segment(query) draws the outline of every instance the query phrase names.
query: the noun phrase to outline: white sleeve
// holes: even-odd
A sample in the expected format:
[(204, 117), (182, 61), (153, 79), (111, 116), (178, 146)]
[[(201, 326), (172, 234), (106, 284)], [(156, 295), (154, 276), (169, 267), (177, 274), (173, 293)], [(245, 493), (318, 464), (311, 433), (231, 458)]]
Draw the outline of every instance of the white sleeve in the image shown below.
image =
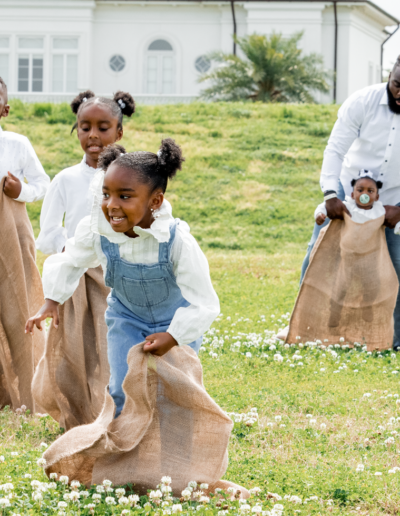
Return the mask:
[(324, 156), (321, 173), (320, 182), (322, 191), (333, 190), (337, 192), (340, 175), (344, 158), (353, 143), (359, 135), (360, 130), (365, 117), (365, 109), (364, 98), (359, 95), (358, 91), (345, 101), (338, 112), (338, 118), (331, 133), (327, 146), (324, 152)]
[(67, 231), (63, 226), (63, 222), (65, 211), (65, 202), (63, 192), (60, 183), (59, 176), (55, 176), (48, 189), (43, 202), (40, 218), (40, 233), (36, 242), (36, 247), (45, 254), (51, 254), (60, 253), (64, 247), (68, 238)]
[(327, 209), (326, 211), (325, 201), (318, 206), (317, 207), (314, 213), (314, 217), (316, 221), (318, 215), (322, 213), (322, 214), (327, 215)]
[(88, 268), (94, 268), (101, 264), (95, 249), (95, 240), (98, 236), (91, 231), (90, 224), (90, 215), (81, 220), (76, 229), (75, 236), (67, 241), (64, 252), (50, 256), (44, 263), (43, 272), (43, 281), (44, 297), (58, 302), (62, 304), (69, 298), (70, 298), (78, 286), (80, 279)]
[(177, 228), (175, 239), (172, 249), (171, 256), (177, 283), (183, 296), (190, 305), (186, 307), (179, 308), (176, 312), (167, 331), (175, 338), (179, 345), (189, 344), (199, 338), (211, 325), (220, 312), (220, 306), (218, 297), (212, 285), (208, 262), (195, 239), (190, 233), (188, 225), (181, 221)]
[(394, 230), (394, 234), (399, 235), (400, 235), (400, 222), (398, 222), (395, 227)]
[(25, 137), (23, 148), (24, 156), (22, 160), (22, 170), (24, 177), (28, 183), (22, 182), (22, 187), (20, 195), (16, 200), (22, 202), (32, 202), (43, 199), (50, 182), (50, 178), (45, 172), (29, 140)]

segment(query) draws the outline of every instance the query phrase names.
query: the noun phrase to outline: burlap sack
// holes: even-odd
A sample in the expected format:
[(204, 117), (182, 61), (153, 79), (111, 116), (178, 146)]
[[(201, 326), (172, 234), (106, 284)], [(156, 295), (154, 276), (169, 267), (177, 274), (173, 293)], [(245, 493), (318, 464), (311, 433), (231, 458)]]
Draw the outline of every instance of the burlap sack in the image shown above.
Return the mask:
[(15, 409), (24, 405), (32, 411), (35, 409), (31, 391), (31, 384), (35, 367), (44, 349), (44, 335), (40, 332), (35, 332), (34, 336), (25, 333), (25, 323), (30, 316), (38, 311), (44, 302), (41, 279), (36, 264), (36, 250), (32, 227), (24, 203), (18, 202), (6, 196), (3, 191), (4, 183), (4, 177), (0, 182), (0, 408), (8, 405)]
[(292, 343), (300, 342), (296, 337), (301, 337), (302, 342), (318, 339), (327, 345), (338, 343), (341, 337), (349, 344), (359, 343), (367, 345), (368, 350), (381, 349), (391, 349), (393, 340), (393, 312), (396, 302), (398, 287), (398, 279), (388, 251), (383, 224), (384, 216), (362, 224), (355, 223), (349, 216), (345, 215), (345, 221), (335, 220), (322, 230), (316, 243), (291, 318), (288, 336), (285, 342)]
[(43, 455), (47, 462), (46, 473), (55, 472), (60, 475), (68, 475), (70, 480), (77, 480), (86, 485), (99, 484), (106, 479), (111, 480), (115, 485), (134, 484), (136, 492), (144, 493), (149, 489), (154, 489), (164, 475), (171, 475), (173, 492), (178, 496), (191, 480), (208, 483), (210, 491), (219, 486), (224, 489), (234, 485), (246, 498), (249, 494), (245, 489), (220, 479), (226, 471), (228, 460), (227, 447), (233, 423), (207, 393), (202, 383), (202, 367), (194, 351), (187, 346), (174, 348), (162, 357), (145, 354), (142, 344), (132, 347), (128, 356), (129, 370), (123, 385), (126, 396), (126, 403), (120, 416), (114, 420), (115, 404), (107, 392), (103, 411), (94, 423), (74, 428), (55, 441)]
[(102, 269), (98, 267), (94, 269), (89, 269), (81, 279), (78, 287), (72, 297), (59, 307), (60, 319), (58, 329), (51, 325), (47, 336), (45, 351), (36, 370), (32, 385), (32, 390), (35, 400), (64, 428), (68, 430), (78, 425), (92, 423), (100, 413), (104, 402), (105, 389), (109, 381), (109, 368), (107, 356), (107, 328), (104, 317), (107, 306), (106, 298), (110, 289), (105, 286)]

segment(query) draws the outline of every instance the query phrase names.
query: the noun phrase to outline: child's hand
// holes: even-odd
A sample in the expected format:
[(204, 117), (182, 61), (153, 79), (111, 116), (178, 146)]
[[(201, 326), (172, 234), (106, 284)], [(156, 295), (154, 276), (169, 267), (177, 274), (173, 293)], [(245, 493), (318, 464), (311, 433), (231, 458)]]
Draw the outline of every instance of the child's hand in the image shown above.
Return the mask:
[(321, 225), (323, 224), (327, 217), (324, 213), (319, 213), (317, 216), (316, 221), (317, 225)]
[(5, 194), (9, 197), (13, 199), (17, 199), (18, 198), (20, 194), (22, 189), (22, 185), (20, 180), (9, 172), (8, 171), (8, 175), (5, 180), (3, 189)]
[(163, 332), (150, 335), (146, 337), (146, 342), (143, 348), (143, 352), (150, 352), (155, 355), (162, 356), (175, 346), (178, 345), (177, 341), (167, 332)]
[(42, 331), (41, 322), (49, 317), (53, 319), (53, 324), (55, 328), (58, 328), (59, 320), (58, 302), (48, 299), (46, 299), (44, 304), (35, 316), (32, 317), (27, 321), (25, 329), (25, 333), (31, 333), (33, 336), (35, 324), (40, 331)]

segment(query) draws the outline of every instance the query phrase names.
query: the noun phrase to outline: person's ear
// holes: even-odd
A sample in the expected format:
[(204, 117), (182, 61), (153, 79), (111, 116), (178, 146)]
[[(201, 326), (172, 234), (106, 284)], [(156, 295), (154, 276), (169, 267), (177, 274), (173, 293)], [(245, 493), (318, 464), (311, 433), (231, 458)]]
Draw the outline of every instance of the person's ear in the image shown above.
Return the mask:
[(352, 191), (351, 194), (351, 198), (354, 199), (354, 191)]
[(117, 129), (117, 134), (116, 141), (120, 141), (122, 139), (123, 135), (123, 128), (121, 127)]
[(10, 109), (10, 105), (6, 104), (3, 108), (3, 109), (0, 115), (0, 118), (7, 117), (9, 114)]
[(150, 209), (155, 210), (159, 209), (160, 208), (162, 204), (164, 199), (164, 195), (162, 191), (160, 190), (157, 191), (152, 194), (152, 196), (150, 202)]

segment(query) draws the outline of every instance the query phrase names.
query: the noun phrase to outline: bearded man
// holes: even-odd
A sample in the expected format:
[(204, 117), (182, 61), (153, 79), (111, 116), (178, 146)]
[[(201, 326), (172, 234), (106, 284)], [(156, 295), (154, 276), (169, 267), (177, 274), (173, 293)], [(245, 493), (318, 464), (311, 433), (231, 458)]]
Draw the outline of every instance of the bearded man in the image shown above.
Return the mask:
[[(330, 219), (344, 219), (344, 213), (349, 213), (343, 202), (345, 195), (351, 195), (351, 180), (357, 178), (360, 170), (364, 169), (373, 171), (378, 180), (382, 182), (383, 186), (379, 193), (380, 199), (385, 206), (386, 212), (385, 220), (387, 245), (395, 269), (400, 282), (400, 236), (395, 235), (393, 229), (400, 220), (400, 55), (389, 76), (389, 82), (364, 88), (350, 96), (339, 109), (337, 119), (325, 150), (320, 181), (326, 204), (328, 218), (322, 226), (315, 225), (312, 237), (302, 267), (301, 282), (308, 266), (310, 254), (321, 229), (328, 224)], [(394, 349), (400, 349), (400, 292), (394, 312)], [(285, 338), (284, 332), (279, 336)]]

